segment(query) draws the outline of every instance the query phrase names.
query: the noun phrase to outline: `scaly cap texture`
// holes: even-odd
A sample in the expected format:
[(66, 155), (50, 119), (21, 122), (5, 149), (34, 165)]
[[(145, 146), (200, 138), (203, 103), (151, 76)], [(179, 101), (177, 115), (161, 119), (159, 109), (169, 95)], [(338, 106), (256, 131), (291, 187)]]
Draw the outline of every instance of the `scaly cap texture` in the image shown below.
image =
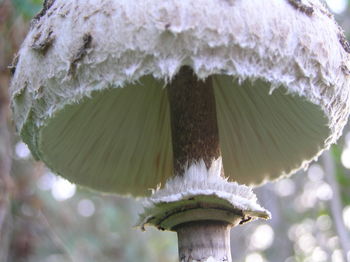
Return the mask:
[(195, 0), (189, 1), (167, 0), (48, 0), (44, 9), (33, 21), (31, 29), (21, 48), (11, 87), (12, 105), (17, 128), (35, 157), (44, 161), (52, 170), (74, 182), (99, 190), (124, 194), (145, 195), (172, 176), (172, 154), (168, 103), (165, 86), (183, 65), (191, 66), (200, 80), (214, 74), (214, 89), (217, 108), (219, 133), (225, 174), (230, 180), (251, 185), (292, 173), (305, 166), (338, 139), (349, 113), (349, 46), (342, 31), (328, 12), (318, 0)]

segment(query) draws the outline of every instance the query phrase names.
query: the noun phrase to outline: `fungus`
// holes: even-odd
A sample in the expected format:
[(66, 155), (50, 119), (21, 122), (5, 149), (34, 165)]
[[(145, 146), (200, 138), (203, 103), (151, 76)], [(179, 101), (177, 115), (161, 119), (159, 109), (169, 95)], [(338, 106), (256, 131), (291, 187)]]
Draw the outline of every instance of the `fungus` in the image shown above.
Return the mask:
[(105, 0), (56, 0), (45, 2), (44, 10), (37, 16), (22, 46), (11, 86), (12, 104), (16, 126), (35, 158), (41, 160), (56, 173), (76, 183), (99, 191), (137, 196), (148, 196), (139, 225), (153, 225), (163, 230), (172, 230), (178, 232), (180, 261), (231, 261), (229, 235), (231, 227), (258, 218), (269, 218), (269, 212), (259, 205), (250, 187), (290, 175), (301, 168), (305, 168), (339, 137), (349, 115), (349, 63), (348, 44), (341, 30), (319, 0), (292, 1), (250, 0), (198, 0), (188, 1), (166, 0), (123, 1)]

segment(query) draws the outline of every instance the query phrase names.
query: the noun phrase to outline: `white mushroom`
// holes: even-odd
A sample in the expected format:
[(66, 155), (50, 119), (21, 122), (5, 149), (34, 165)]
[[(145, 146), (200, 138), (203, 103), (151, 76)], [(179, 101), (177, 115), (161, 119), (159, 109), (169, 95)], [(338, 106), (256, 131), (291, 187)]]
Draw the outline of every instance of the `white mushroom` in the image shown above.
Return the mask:
[[(339, 137), (349, 114), (349, 46), (342, 31), (319, 0), (193, 0), (189, 1), (167, 0), (45, 0), (44, 10), (35, 17), (30, 31), (21, 48), (11, 87), (13, 113), (18, 130), (36, 158), (42, 160), (55, 172), (75, 183), (100, 191), (138, 196), (151, 195), (151, 189), (158, 188), (147, 201), (145, 213), (141, 217), (141, 225), (151, 224), (163, 229), (178, 231), (180, 242), (180, 259), (185, 262), (191, 256), (194, 261), (204, 261), (210, 258), (219, 261), (231, 261), (228, 247), (216, 248), (223, 241), (227, 244), (230, 227), (253, 218), (269, 218), (269, 213), (257, 204), (256, 198), (249, 187), (282, 177), (304, 168)], [(206, 230), (220, 233), (212, 235), (212, 241), (202, 242)], [(202, 244), (193, 251), (189, 251), (195, 241)]]

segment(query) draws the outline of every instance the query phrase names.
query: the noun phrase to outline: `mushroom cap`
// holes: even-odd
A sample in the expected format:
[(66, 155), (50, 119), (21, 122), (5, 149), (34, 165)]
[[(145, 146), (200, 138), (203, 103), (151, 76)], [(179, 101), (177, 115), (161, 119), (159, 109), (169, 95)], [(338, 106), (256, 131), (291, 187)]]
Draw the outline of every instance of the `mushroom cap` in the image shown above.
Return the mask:
[(57, 0), (48, 2), (43, 10), (35, 19), (19, 53), (18, 62), (11, 86), (12, 104), (16, 126), (36, 159), (41, 159), (55, 172), (75, 183), (98, 190), (123, 194), (146, 195), (159, 184), (163, 185), (172, 174), (172, 143), (166, 85), (183, 65), (190, 66), (200, 80), (213, 75), (220, 143), (225, 173), (229, 180), (248, 185), (257, 185), (292, 173), (305, 166), (339, 138), (349, 113), (349, 46), (342, 31), (322, 4), (317, 0), (294, 1), (290, 0), (195, 0), (189, 1), (167, 0)]

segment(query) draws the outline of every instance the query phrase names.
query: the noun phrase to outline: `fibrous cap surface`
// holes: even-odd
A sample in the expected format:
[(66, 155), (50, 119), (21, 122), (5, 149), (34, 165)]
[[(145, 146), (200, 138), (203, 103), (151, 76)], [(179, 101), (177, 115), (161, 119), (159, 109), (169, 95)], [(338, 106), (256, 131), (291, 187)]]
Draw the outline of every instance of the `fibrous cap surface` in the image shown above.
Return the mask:
[(338, 138), (347, 119), (349, 111), (349, 46), (342, 32), (324, 7), (316, 0), (295, 1), (289, 0), (197, 0), (189, 1), (167, 0), (55, 0), (48, 3), (46, 9), (37, 16), (21, 49), (11, 88), (14, 116), (17, 128), (37, 159), (41, 159), (54, 171), (74, 182), (103, 191), (143, 195), (160, 183), (164, 183), (172, 174), (172, 157), (167, 96), (165, 86), (183, 65), (191, 66), (198, 77), (202, 79), (215, 74), (214, 90), (217, 106), (218, 124), (225, 174), (229, 179), (248, 184), (256, 184), (292, 173), (305, 166)]

